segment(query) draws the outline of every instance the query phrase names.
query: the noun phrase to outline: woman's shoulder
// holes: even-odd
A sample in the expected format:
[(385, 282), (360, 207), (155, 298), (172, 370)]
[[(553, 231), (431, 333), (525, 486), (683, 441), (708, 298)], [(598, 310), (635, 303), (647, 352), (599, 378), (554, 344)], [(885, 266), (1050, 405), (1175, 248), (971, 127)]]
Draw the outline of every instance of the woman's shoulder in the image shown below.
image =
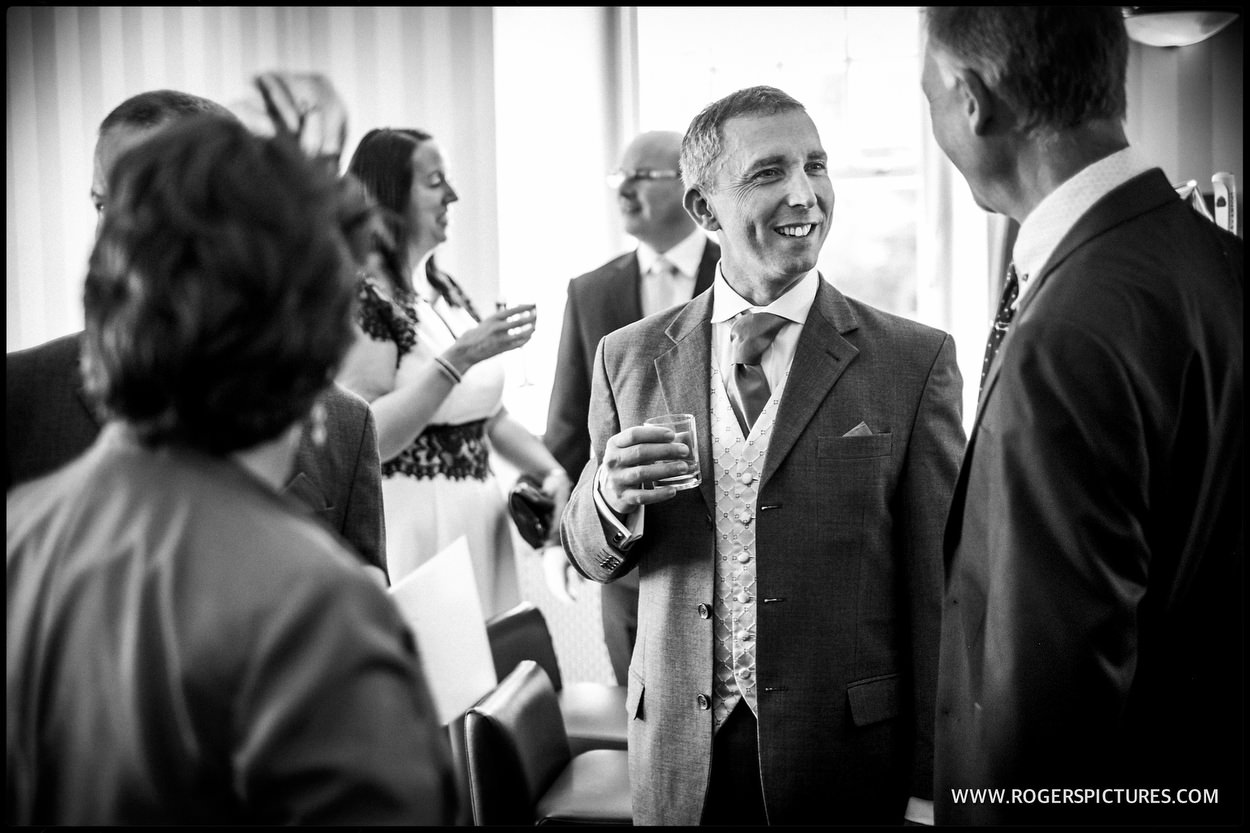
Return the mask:
[(417, 317), (415, 305), (403, 302), (389, 282), (368, 270), (361, 270), (358, 276), (357, 298), (358, 302), (357, 320), (365, 333), (375, 340), (396, 342), (402, 354), (411, 349), (416, 340), (416, 327)]

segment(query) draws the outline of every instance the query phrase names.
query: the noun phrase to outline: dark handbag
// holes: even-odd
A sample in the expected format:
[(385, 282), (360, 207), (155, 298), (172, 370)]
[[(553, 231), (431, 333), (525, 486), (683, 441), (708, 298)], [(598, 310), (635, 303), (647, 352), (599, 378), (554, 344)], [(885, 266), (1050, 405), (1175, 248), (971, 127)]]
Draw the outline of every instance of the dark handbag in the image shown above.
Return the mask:
[(530, 546), (536, 549), (540, 548), (548, 541), (553, 529), (555, 500), (541, 489), (541, 484), (530, 475), (521, 475), (510, 491), (508, 497), (509, 513), (521, 536)]

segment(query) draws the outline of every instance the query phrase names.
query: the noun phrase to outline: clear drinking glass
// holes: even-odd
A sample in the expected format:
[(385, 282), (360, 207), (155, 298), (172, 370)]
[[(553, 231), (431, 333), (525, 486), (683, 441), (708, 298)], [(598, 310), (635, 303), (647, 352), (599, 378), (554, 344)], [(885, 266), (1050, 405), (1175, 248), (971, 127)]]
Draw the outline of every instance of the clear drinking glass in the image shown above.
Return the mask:
[[(523, 388), (531, 387), (535, 384), (531, 379), (528, 372), (527, 349), (529, 344), (528, 342), (515, 351), (515, 361), (518, 366), (521, 379), (516, 387)], [(512, 305), (501, 297), (495, 304), (496, 312), (505, 309)]]
[(685, 444), (690, 450), (690, 456), (686, 459), (694, 464), (694, 470), (688, 473), (655, 481), (655, 486), (670, 486), (680, 490), (695, 488), (701, 484), (701, 475), (698, 458), (698, 445), (694, 414), (668, 414), (650, 418), (644, 421), (649, 425), (659, 425), (670, 428), (676, 435), (675, 441)]

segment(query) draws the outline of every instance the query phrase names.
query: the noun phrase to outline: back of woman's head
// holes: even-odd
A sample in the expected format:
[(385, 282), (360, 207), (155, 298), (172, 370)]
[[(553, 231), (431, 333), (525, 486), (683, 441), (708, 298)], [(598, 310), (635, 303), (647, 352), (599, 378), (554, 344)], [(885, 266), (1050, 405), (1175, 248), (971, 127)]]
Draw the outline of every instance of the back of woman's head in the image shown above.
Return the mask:
[(211, 116), (191, 117), (161, 131), (120, 157), (110, 177), (110, 207), (93, 252), (84, 295), (87, 329), (83, 364), (87, 389), (106, 414), (129, 422), (143, 441), (153, 445), (182, 444), (220, 455), (270, 440), (307, 414), (316, 396), (327, 386), (352, 337), (353, 266), (340, 226), (354, 216), (338, 183), (313, 167), (290, 140), (257, 138), (237, 123)]

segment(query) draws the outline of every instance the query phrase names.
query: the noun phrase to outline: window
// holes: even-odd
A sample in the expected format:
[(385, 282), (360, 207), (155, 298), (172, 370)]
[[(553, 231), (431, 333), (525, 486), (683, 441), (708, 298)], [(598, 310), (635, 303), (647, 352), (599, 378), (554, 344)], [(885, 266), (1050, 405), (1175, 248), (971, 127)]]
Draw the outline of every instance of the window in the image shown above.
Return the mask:
[[(763, 83), (779, 87), (806, 105), (829, 155), (835, 194), (832, 227), (818, 263), (823, 275), (848, 296), (953, 333), (964, 378), (965, 425), (973, 418), (981, 350), (998, 292), (989, 282), (988, 216), (972, 202), (966, 185), (932, 140), (920, 84), (921, 39), (919, 11), (913, 7), (645, 7), (539, 9), (495, 7), (501, 295), (540, 303), (540, 328), (529, 345), (510, 358), (508, 408), (531, 430), (543, 432), (567, 280), (636, 245), (624, 232), (602, 175), (617, 164), (619, 149), (641, 130), (684, 130), (701, 107), (734, 90)], [(568, 174), (536, 185), (531, 175), (534, 159), (556, 159)], [(534, 31), (550, 34), (541, 51), (533, 48)]]
[(919, 209), (919, 165), (923, 125), (919, 75), (918, 15), (913, 8), (812, 7), (808, 8), (724, 7), (711, 14), (707, 8), (640, 7), (637, 11), (639, 116), (641, 130), (666, 129), (684, 131), (693, 115), (710, 102), (737, 89), (760, 84), (776, 85), (803, 103), (817, 125), (827, 152), (836, 195), (831, 228), (818, 265), (824, 275), (845, 293), (892, 312), (913, 317), (917, 315), (916, 232)]
[(816, 124), (829, 157), (835, 197), (831, 228), (818, 265), (823, 275), (846, 294), (880, 308), (946, 330), (954, 336), (964, 382), (964, 425), (970, 424), (975, 407), (981, 352), (997, 290), (987, 284), (990, 221), (973, 202), (965, 184), (932, 140), (925, 101), (919, 85), (922, 56), (921, 21), (916, 7), (680, 7), (638, 7), (636, 11), (639, 130), (684, 129), (701, 107), (734, 90), (760, 84), (776, 85), (803, 103)]

